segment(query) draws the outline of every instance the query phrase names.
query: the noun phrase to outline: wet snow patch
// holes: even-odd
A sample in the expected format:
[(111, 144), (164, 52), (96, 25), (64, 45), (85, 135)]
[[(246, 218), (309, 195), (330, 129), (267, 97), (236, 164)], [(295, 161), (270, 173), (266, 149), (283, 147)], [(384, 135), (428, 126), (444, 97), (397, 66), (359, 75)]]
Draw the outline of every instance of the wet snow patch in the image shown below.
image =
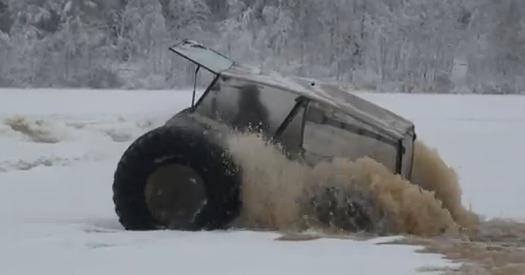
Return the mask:
[(82, 140), (107, 140), (120, 143), (131, 141), (141, 134), (162, 124), (164, 120), (152, 118), (130, 118), (126, 119), (120, 116), (112, 115), (102, 116), (96, 119), (83, 117), (53, 115), (35, 116), (29, 116), (16, 115), (0, 118), (0, 138), (10, 140), (26, 141), (35, 143), (54, 144), (64, 142), (72, 142)]
[(64, 126), (50, 120), (34, 119), (29, 118), (21, 116), (15, 116), (4, 119), (4, 123), (13, 131), (19, 133), (30, 140), (34, 142), (41, 143), (57, 143), (65, 139), (67, 135), (67, 132), (64, 128)]

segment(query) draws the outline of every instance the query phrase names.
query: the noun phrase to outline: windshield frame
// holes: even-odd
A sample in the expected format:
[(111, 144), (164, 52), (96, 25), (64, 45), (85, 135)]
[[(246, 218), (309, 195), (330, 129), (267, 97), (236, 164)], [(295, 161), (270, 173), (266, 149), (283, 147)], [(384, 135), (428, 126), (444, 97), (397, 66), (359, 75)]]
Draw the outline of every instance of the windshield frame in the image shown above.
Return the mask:
[(191, 40), (185, 40), (169, 48), (169, 50), (186, 59), (200, 67), (202, 67), (214, 74), (219, 74), (231, 68), (235, 63), (235, 62), (222, 54), (199, 43)]

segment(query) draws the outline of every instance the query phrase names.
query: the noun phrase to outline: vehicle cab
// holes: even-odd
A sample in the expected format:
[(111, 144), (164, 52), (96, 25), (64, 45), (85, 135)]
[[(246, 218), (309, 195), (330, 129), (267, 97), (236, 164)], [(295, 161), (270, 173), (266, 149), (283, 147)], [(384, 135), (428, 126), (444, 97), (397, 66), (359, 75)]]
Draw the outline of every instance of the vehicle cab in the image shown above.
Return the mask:
[(226, 57), (193, 41), (185, 41), (172, 47), (172, 51), (196, 64), (196, 79), (201, 67), (215, 76), (197, 101), (195, 89), (190, 112), (224, 124), (239, 131), (260, 132), (266, 139), (279, 143), (290, 158), (302, 159), (311, 164), (331, 158), (342, 158), (354, 160), (364, 157), (369, 157), (381, 163), (393, 172), (410, 179), (412, 169), (415, 132), (413, 123), (383, 108), (361, 98), (342, 86), (324, 83), (302, 78), (286, 78), (272, 72), (265, 72), (238, 64)]

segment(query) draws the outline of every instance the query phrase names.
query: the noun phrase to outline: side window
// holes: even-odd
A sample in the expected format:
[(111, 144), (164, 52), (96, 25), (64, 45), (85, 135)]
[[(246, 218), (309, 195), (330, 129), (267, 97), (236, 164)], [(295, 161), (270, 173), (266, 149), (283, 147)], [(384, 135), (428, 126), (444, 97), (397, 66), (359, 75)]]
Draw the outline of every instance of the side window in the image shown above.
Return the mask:
[(396, 147), (379, 139), (374, 137), (367, 125), (363, 125), (349, 117), (345, 119), (345, 115), (334, 111), (321, 109), (312, 104), (309, 107), (306, 113), (306, 117), (303, 146), (307, 154), (312, 158), (321, 159), (335, 157), (342, 157), (353, 161), (363, 157), (369, 157), (379, 162), (394, 171), (396, 167), (397, 153)]

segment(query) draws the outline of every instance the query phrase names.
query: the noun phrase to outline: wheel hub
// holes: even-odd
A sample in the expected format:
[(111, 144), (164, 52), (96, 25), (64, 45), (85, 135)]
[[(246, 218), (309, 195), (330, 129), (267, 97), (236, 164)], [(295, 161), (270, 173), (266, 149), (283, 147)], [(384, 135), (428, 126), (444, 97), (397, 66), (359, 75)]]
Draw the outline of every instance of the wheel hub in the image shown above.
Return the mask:
[(146, 204), (153, 217), (161, 224), (170, 229), (192, 230), (195, 218), (207, 202), (207, 198), (203, 180), (200, 176), (193, 168), (176, 164), (169, 164), (158, 168), (148, 177), (145, 192)]

